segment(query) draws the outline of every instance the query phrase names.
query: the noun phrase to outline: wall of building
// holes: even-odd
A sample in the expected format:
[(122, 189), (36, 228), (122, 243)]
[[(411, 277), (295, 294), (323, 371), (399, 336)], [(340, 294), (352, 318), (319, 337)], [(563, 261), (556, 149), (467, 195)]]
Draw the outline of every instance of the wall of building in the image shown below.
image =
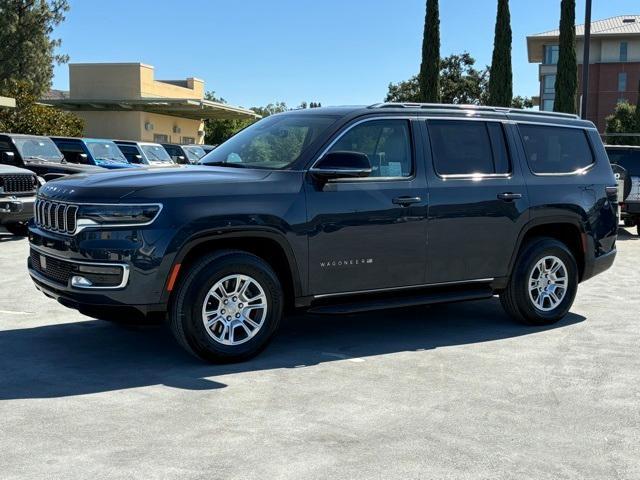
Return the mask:
[(154, 70), (152, 66), (139, 63), (118, 63), (114, 64), (69, 64), (70, 86), (70, 99), (138, 99), (148, 97), (160, 97), (184, 99), (202, 99), (204, 95), (204, 81), (194, 78), (190, 78), (180, 81), (159, 81), (154, 79)]
[[(157, 141), (156, 135), (166, 135), (166, 138), (169, 143), (191, 143), (185, 141), (185, 137), (192, 139), (196, 143), (204, 143), (204, 137), (198, 135), (198, 131), (204, 129), (204, 125), (201, 121), (145, 112), (141, 112), (140, 117), (140, 122), (141, 139), (144, 141)], [(176, 126), (179, 131), (173, 132)]]
[[(599, 131), (604, 132), (606, 124), (606, 117), (612, 114), (619, 101), (625, 100), (634, 105), (638, 100), (638, 88), (640, 81), (640, 62), (628, 63), (619, 63), (602, 63), (590, 65), (589, 76), (589, 89), (587, 101), (587, 107), (588, 119), (595, 123)], [(619, 91), (618, 86), (618, 75), (621, 71), (627, 74), (626, 89)], [(579, 65), (579, 96), (582, 96), (582, 65)]]
[(96, 138), (100, 138), (130, 140), (139, 140), (142, 134), (141, 127), (141, 112), (129, 111), (131, 112), (119, 111), (78, 111), (73, 112), (85, 121), (84, 136)]

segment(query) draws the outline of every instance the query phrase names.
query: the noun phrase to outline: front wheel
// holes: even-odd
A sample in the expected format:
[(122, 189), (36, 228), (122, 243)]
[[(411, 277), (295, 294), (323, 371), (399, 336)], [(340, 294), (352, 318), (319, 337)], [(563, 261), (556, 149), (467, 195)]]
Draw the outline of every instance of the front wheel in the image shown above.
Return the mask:
[(508, 314), (520, 322), (531, 325), (548, 325), (556, 322), (565, 316), (569, 311), (575, 298), (578, 282), (578, 269), (574, 256), (565, 244), (550, 238), (539, 238), (532, 241), (523, 249), (518, 258), (507, 287), (500, 295), (501, 302)]
[(283, 307), (283, 293), (278, 277), (268, 263), (256, 256), (242, 251), (222, 251), (207, 256), (189, 268), (179, 286), (173, 302), (170, 318), (170, 327), (178, 342), (189, 352), (205, 360), (216, 362), (232, 362), (247, 359), (259, 353), (267, 344), (279, 326)]

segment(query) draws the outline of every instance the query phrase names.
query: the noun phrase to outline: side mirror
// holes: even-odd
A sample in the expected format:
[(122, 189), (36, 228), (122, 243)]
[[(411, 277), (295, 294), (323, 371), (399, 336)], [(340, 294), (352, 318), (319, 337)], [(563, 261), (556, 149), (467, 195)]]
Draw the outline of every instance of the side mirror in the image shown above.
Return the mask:
[(0, 159), (1, 163), (8, 165), (18, 165), (14, 152), (6, 151), (0, 153)]
[(82, 164), (87, 164), (88, 162), (88, 155), (84, 153), (80, 153), (79, 156), (79, 162)]
[(143, 163), (142, 158), (143, 157), (139, 154), (135, 154), (133, 157), (133, 163), (139, 164)]
[(353, 178), (366, 177), (370, 175), (372, 171), (371, 165), (367, 155), (359, 152), (347, 151), (337, 151), (326, 154), (318, 161), (310, 171), (313, 175), (327, 180), (341, 178)]
[(186, 164), (190, 162), (186, 161), (186, 157), (182, 155), (180, 155), (176, 157), (175, 156), (174, 160), (176, 163), (181, 164)]

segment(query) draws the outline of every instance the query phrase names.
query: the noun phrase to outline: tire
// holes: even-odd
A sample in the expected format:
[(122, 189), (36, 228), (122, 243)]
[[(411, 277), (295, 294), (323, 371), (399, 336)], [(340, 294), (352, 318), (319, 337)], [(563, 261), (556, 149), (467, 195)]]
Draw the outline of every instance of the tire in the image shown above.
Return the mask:
[[(500, 295), (501, 303), (508, 314), (516, 320), (524, 324), (540, 326), (553, 324), (561, 319), (569, 312), (576, 295), (579, 277), (577, 265), (574, 257), (566, 245), (552, 238), (541, 237), (532, 240), (526, 244), (517, 259), (506, 289)], [(560, 287), (562, 282), (552, 276), (552, 279), (558, 280), (557, 286), (551, 285), (547, 288), (545, 282), (549, 281), (538, 267), (543, 258), (547, 258), (545, 265), (550, 267), (557, 265), (552, 258), (557, 259), (562, 266), (557, 273), (561, 276), (564, 270), (566, 280), (564, 289)], [(537, 284), (530, 294), (529, 283), (532, 277), (540, 280), (543, 284)], [(554, 291), (555, 299), (545, 293), (541, 295), (537, 287), (544, 288), (543, 292)], [(542, 307), (535, 302), (542, 302)]]
[(16, 236), (28, 236), (28, 226), (27, 222), (18, 222), (14, 223), (8, 223), (3, 226), (11, 233)]
[[(204, 360), (217, 363), (227, 363), (245, 360), (254, 356), (264, 349), (280, 324), (284, 303), (282, 287), (276, 274), (267, 262), (257, 256), (241, 251), (225, 250), (208, 255), (195, 263), (184, 274), (173, 299), (169, 319), (169, 326), (177, 341), (190, 353)], [(206, 316), (213, 321), (207, 329), (205, 325), (205, 310), (217, 313)], [(230, 294), (246, 283), (247, 293)], [(222, 305), (223, 297), (229, 304)], [(259, 304), (265, 304), (266, 308), (259, 308)], [(229, 291), (229, 296), (224, 295), (225, 289)], [(216, 287), (215, 296), (210, 292)]]

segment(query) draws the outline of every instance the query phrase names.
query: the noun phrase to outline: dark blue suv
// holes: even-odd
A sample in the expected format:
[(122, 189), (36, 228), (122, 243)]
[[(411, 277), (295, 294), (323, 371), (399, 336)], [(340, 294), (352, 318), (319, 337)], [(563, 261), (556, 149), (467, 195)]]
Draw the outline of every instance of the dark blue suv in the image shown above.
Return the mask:
[(616, 181), (595, 125), (571, 115), (486, 107), (409, 104), (379, 104), (366, 107), (319, 108), (270, 116), (246, 128), (201, 159), (199, 165), (178, 165), (161, 169), (140, 169), (72, 177), (49, 182), (38, 191), (35, 222), (30, 226), (29, 272), (36, 286), (47, 295), (92, 317), (122, 321), (138, 317), (166, 319), (179, 343), (195, 355), (215, 362), (245, 359), (263, 349), (276, 330), (286, 307), (336, 314), (432, 303), (490, 298), (498, 294), (505, 309), (514, 319), (535, 326), (559, 321), (571, 308), (579, 284), (610, 267), (615, 259), (618, 217)]
[(140, 166), (129, 163), (119, 148), (113, 141), (104, 139), (61, 137), (50, 137), (64, 156), (65, 160), (70, 163), (93, 165), (109, 169), (118, 169), (136, 167)]

